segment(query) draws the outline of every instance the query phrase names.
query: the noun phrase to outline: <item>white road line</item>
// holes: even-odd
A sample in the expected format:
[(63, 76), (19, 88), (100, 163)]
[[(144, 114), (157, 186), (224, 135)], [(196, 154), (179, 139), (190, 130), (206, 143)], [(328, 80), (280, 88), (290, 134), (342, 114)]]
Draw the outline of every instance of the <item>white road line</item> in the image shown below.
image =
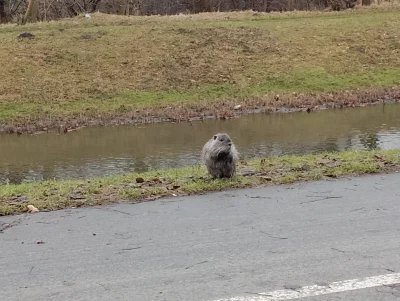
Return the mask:
[(264, 293), (260, 293), (255, 296), (245, 296), (214, 300), (215, 301), (281, 301), (297, 299), (316, 296), (362, 289), (396, 284), (400, 284), (400, 273), (392, 273), (394, 274), (389, 274), (357, 279), (334, 282), (331, 283), (326, 286), (313, 285), (304, 287), (294, 290), (280, 290)]

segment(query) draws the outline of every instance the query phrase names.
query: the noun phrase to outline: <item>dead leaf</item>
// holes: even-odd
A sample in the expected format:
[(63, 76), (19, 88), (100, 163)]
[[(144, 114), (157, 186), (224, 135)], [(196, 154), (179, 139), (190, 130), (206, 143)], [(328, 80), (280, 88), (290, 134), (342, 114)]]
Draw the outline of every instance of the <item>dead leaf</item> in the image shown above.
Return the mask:
[(175, 190), (181, 187), (180, 185), (168, 185), (166, 186), (167, 190)]
[(337, 178), (337, 175), (329, 173), (323, 175), (327, 176), (325, 177), (336, 178)]
[(157, 200), (158, 199), (164, 196), (160, 195), (157, 195), (159, 196), (151, 196), (144, 198), (144, 200), (149, 201)]
[(69, 195), (70, 199), (75, 200), (81, 200), (86, 198), (85, 196), (80, 193), (82, 192), (76, 191), (78, 192), (73, 192)]
[(317, 162), (317, 164), (322, 165), (326, 165), (332, 162), (331, 161), (330, 159), (318, 159)]
[(334, 167), (338, 167), (342, 165), (342, 162), (338, 160), (334, 159), (332, 163), (328, 164), (327, 165), (327, 166), (332, 168)]
[(136, 178), (136, 183), (143, 183), (144, 181), (144, 179), (140, 177), (138, 178)]
[(162, 181), (158, 178), (153, 178), (152, 181), (155, 182), (162, 183)]
[(302, 171), (306, 171), (310, 170), (310, 166), (306, 165), (308, 164), (302, 164), (304, 165), (298, 166), (293, 168), (294, 171), (300, 171), (298, 172)]
[(36, 207), (32, 205), (28, 205), (27, 208), (28, 208), (28, 212), (31, 213), (38, 213), (39, 211)]

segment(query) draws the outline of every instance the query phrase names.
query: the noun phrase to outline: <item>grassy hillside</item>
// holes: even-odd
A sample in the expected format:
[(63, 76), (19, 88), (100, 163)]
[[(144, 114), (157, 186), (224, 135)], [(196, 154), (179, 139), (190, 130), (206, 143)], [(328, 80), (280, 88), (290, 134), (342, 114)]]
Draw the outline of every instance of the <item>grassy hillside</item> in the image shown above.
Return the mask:
[[(142, 111), (162, 115), (166, 110), (160, 111), (159, 107), (204, 108), (211, 103), (217, 107), (228, 99), (240, 99), (244, 105), (256, 99), (262, 100), (264, 105), (270, 105), (274, 94), (285, 95), (340, 92), (344, 90), (379, 91), (384, 88), (400, 86), (400, 8), (396, 6), (389, 8), (372, 8), (341, 12), (310, 12), (262, 14), (252, 12), (203, 14), (190, 16), (148, 17), (129, 17), (94, 14), (92, 19), (81, 17), (55, 22), (32, 24), (26, 26), (8, 25), (0, 26), (0, 124), (26, 124), (61, 120), (66, 123), (74, 118), (101, 118)], [(34, 39), (19, 39), (18, 34), (28, 32), (34, 35)], [(290, 97), (278, 104), (283, 105), (294, 104)]]

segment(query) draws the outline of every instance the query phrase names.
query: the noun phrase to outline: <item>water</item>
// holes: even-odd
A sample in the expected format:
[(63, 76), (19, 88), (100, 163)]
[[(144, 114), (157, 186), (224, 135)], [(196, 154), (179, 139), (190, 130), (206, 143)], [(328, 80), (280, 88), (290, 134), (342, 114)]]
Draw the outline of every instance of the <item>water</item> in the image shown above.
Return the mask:
[(192, 165), (200, 163), (200, 152), (203, 145), (217, 131), (226, 131), (230, 134), (243, 158), (288, 154), (302, 154), (353, 149), (387, 149), (400, 148), (400, 104), (387, 104), (358, 108), (319, 111), (309, 114), (302, 112), (298, 113), (245, 116), (224, 121), (218, 120), (209, 120), (201, 122), (175, 124), (169, 123), (139, 126), (92, 127), (62, 135), (54, 133), (35, 136), (23, 136), (8, 135), (0, 136), (0, 183), (18, 183), (48, 179), (86, 178), (120, 174), (135, 171), (139, 172), (154, 169)]

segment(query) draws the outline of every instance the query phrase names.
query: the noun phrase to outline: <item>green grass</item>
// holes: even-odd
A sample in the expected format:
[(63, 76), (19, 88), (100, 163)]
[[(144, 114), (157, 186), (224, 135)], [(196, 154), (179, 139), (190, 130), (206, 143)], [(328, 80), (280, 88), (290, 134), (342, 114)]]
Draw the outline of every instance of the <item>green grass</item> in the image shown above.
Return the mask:
[[(209, 13), (190, 16), (148, 17), (130, 17), (95, 14), (91, 20), (79, 17), (70, 20), (33, 24), (25, 26), (9, 25), (0, 26), (0, 64), (3, 78), (0, 82), (0, 124), (51, 116), (55, 118), (77, 116), (118, 115), (124, 112), (140, 109), (151, 109), (171, 105), (198, 105), (210, 103), (220, 103), (227, 99), (249, 100), (256, 97), (268, 100), (275, 94), (340, 92), (344, 90), (375, 89), (400, 86), (400, 46), (399, 42), (400, 10), (397, 5), (392, 8), (373, 8), (342, 12), (254, 13), (250, 12), (230, 13)], [(21, 40), (16, 37), (24, 31), (33, 33), (36, 38), (32, 40)], [(82, 39), (85, 33), (90, 35), (91, 39)]]
[(259, 185), (285, 184), (300, 181), (317, 180), (329, 178), (336, 178), (348, 175), (370, 174), (394, 170), (400, 168), (400, 150), (376, 150), (372, 151), (350, 151), (312, 155), (271, 157), (262, 159), (254, 159), (247, 162), (240, 162), (237, 175), (233, 179), (213, 180), (208, 176), (203, 166), (197, 166), (148, 172), (140, 174), (129, 174), (81, 181), (75, 180), (47, 181), (15, 185), (0, 185), (0, 215), (7, 215), (27, 212), (27, 205), (32, 204), (40, 210), (54, 210), (66, 208), (107, 204), (124, 200), (131, 202), (139, 202), (151, 200), (161, 197), (187, 195), (210, 191), (217, 191), (236, 188), (253, 187)]

